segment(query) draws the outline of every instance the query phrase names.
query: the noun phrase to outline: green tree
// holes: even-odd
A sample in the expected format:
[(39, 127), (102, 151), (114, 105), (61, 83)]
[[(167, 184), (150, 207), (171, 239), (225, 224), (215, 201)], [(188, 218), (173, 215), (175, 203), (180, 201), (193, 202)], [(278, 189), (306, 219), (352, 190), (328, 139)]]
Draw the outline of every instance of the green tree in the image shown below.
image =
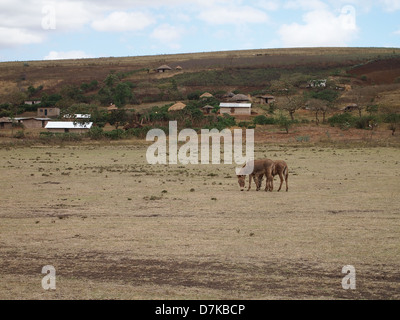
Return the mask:
[(341, 94), (338, 91), (330, 89), (324, 89), (322, 90), (312, 91), (312, 92), (307, 95), (307, 96), (313, 100), (319, 100), (325, 102), (322, 104), (320, 104), (318, 113), (322, 113), (323, 117), (323, 123), (326, 123), (326, 115), (329, 111), (334, 109), (335, 107), (336, 102)]
[(114, 99), (114, 102), (117, 107), (121, 107), (132, 100), (133, 96), (130, 85), (127, 83), (121, 82), (116, 85), (113, 95)]
[(112, 125), (117, 129), (120, 127), (118, 126), (124, 126), (128, 121), (128, 115), (125, 109), (120, 109), (118, 110), (114, 110), (109, 114), (108, 118), (108, 122)]
[(108, 74), (110, 75), (107, 75), (106, 79), (104, 81), (105, 85), (111, 88), (111, 87), (115, 87), (113, 86), (120, 81), (120, 80), (116, 74), (112, 73)]
[(281, 112), (279, 116), (276, 121), (276, 122), (281, 128), (285, 129), (286, 133), (289, 134), (289, 131), (293, 123), (293, 121), (292, 121), (285, 116), (284, 116)]

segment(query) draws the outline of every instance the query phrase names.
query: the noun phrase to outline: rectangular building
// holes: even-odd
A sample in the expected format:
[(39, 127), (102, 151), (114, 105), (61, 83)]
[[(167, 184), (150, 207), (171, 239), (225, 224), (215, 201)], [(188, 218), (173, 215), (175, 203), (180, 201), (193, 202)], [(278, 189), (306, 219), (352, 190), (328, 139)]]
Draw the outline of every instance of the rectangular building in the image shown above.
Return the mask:
[(252, 104), (250, 103), (220, 103), (220, 114), (224, 114), (224, 113), (232, 115), (251, 115), (251, 110)]

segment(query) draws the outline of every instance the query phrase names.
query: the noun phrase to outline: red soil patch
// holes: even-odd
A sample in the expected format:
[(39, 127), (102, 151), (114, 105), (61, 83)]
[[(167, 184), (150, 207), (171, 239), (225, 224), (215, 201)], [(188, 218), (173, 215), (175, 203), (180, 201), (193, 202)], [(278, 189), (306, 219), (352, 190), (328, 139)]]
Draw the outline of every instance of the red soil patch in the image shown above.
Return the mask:
[(366, 76), (369, 83), (380, 84), (391, 84), (400, 78), (400, 58), (392, 58), (394, 59), (380, 60), (371, 62), (361, 66), (354, 68), (348, 72), (359, 77)]

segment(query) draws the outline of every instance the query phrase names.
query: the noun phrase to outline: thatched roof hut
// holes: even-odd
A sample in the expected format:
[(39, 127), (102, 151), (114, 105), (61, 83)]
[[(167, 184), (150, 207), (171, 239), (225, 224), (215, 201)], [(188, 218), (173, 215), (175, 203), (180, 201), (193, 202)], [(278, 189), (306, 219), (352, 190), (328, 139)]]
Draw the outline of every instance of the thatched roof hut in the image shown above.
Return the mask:
[(168, 111), (178, 111), (183, 110), (186, 106), (185, 104), (181, 102), (178, 102), (176, 103), (169, 108)]
[(207, 105), (201, 108), (203, 109), (205, 113), (209, 114), (210, 113), (213, 108), (214, 110), (214, 107), (209, 105)]
[(163, 65), (161, 66), (156, 69), (158, 71), (156, 72), (162, 73), (168, 70), (172, 70), (172, 68), (167, 65)]
[(238, 94), (234, 95), (234, 96), (230, 98), (230, 101), (235, 102), (249, 102), (251, 101), (250, 97), (243, 94)]
[(200, 97), (201, 99), (206, 98), (210, 98), (214, 96), (210, 93), (208, 92), (203, 93)]

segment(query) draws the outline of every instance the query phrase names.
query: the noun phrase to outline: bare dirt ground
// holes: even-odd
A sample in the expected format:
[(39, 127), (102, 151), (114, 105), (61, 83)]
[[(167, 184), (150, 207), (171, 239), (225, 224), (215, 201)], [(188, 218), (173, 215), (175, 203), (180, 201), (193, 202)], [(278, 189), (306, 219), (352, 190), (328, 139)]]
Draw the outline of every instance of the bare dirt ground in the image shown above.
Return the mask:
[[(125, 144), (62, 146), (1, 147), (0, 152), (1, 201), (0, 222), (0, 299), (396, 299), (400, 299), (400, 216), (399, 203), (400, 149), (378, 147), (374, 148), (301, 147), (256, 144), (256, 157), (287, 160), (290, 169), (289, 192), (256, 192), (254, 188), (249, 192), (240, 192), (233, 165), (149, 165), (146, 160), (146, 145), (131, 141)], [(45, 291), (42, 287), (42, 266), (51, 265), (56, 268), (56, 290)], [(356, 268), (356, 290), (343, 290), (342, 285), (342, 267), (351, 264)], [(275, 178), (275, 191), (279, 182)]]

